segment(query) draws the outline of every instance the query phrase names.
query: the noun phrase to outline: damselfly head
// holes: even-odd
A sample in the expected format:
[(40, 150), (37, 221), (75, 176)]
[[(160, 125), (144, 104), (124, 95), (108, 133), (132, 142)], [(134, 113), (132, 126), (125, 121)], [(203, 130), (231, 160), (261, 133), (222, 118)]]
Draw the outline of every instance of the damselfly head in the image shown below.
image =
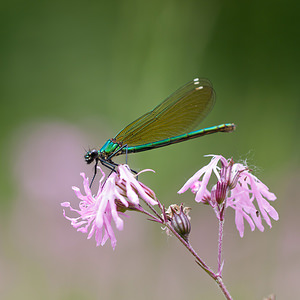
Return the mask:
[(86, 151), (88, 152), (84, 155), (84, 158), (87, 164), (89, 164), (93, 162), (93, 161), (99, 157), (99, 153), (98, 150), (94, 149), (90, 151)]

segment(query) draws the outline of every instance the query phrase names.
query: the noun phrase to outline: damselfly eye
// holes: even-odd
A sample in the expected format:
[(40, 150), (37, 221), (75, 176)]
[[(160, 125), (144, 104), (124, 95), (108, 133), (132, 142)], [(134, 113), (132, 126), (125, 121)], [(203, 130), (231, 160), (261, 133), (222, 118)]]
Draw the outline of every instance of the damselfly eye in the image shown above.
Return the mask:
[(97, 150), (96, 149), (92, 149), (94, 150), (89, 151), (85, 154), (84, 158), (87, 164), (89, 164), (93, 162), (98, 156), (99, 155)]

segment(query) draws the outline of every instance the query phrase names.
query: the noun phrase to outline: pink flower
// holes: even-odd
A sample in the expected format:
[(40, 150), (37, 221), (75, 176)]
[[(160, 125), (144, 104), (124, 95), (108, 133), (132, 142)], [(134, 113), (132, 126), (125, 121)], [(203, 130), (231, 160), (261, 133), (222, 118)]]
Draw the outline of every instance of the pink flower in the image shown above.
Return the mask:
[[(235, 211), (235, 224), (242, 238), (244, 234), (244, 219), (248, 222), (252, 231), (257, 227), (260, 231), (264, 231), (264, 227), (262, 223), (263, 218), (270, 228), (272, 227), (270, 217), (275, 220), (279, 219), (277, 211), (272, 207), (268, 201), (274, 201), (276, 198), (275, 194), (271, 193), (266, 185), (263, 184), (257, 177), (250, 173), (248, 167), (238, 163), (235, 164), (232, 159), (227, 161), (222, 155), (210, 155), (212, 158), (209, 164), (201, 169), (192, 176), (179, 191), (178, 193), (183, 193), (189, 188), (196, 194), (195, 201), (210, 204), (214, 209), (219, 219), (224, 215), (224, 211), (226, 207), (232, 207)], [(212, 187), (211, 192), (206, 188), (213, 172), (217, 178), (217, 184)], [(220, 161), (221, 167), (217, 166)]]
[(71, 221), (71, 225), (79, 231), (84, 233), (88, 233), (88, 240), (95, 234), (96, 246), (104, 245), (109, 238), (113, 249), (116, 247), (116, 238), (112, 226), (112, 219), (117, 229), (122, 231), (124, 224), (120, 216), (128, 209), (140, 211), (143, 210), (139, 203), (139, 198), (151, 205), (157, 204), (154, 192), (136, 179), (127, 165), (119, 165), (116, 172), (114, 172), (104, 181), (105, 175), (99, 166), (102, 176), (99, 183), (99, 188), (96, 196), (93, 195), (89, 186), (89, 182), (84, 173), (79, 174), (83, 177), (83, 184), (85, 195), (83, 195), (78, 187), (72, 187), (77, 197), (81, 200), (79, 204), (79, 209), (74, 209), (69, 202), (62, 202), (61, 206), (66, 207), (80, 215), (77, 217), (67, 217), (64, 209), (63, 212), (64, 217)]

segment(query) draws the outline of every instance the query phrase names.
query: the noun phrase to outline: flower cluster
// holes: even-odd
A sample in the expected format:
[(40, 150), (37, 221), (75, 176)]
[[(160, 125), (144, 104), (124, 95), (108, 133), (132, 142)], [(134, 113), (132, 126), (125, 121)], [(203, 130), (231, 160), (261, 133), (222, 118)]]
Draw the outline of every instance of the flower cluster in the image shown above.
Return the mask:
[(88, 233), (88, 240), (95, 234), (96, 246), (104, 245), (109, 238), (113, 249), (116, 247), (116, 238), (112, 226), (112, 219), (117, 229), (122, 231), (124, 224), (120, 216), (127, 210), (131, 210), (144, 211), (139, 203), (139, 198), (151, 205), (156, 205), (157, 203), (154, 192), (136, 179), (136, 175), (133, 175), (127, 165), (119, 165), (116, 171), (111, 174), (105, 181), (105, 173), (99, 168), (102, 174), (102, 178), (100, 179), (98, 192), (94, 197), (89, 186), (89, 182), (84, 173), (81, 173), (85, 195), (83, 195), (78, 187), (72, 187), (77, 197), (81, 200), (78, 209), (74, 209), (69, 202), (64, 202), (60, 205), (67, 208), (75, 212), (80, 216), (74, 217), (67, 217), (64, 209), (63, 213), (66, 218), (71, 221), (71, 225), (79, 231), (84, 233)]
[[(257, 177), (252, 174), (247, 166), (239, 163), (234, 163), (232, 159), (226, 160), (222, 155), (210, 155), (212, 158), (209, 164), (202, 168), (191, 177), (179, 191), (178, 193), (182, 193), (189, 189), (196, 195), (195, 201), (211, 205), (214, 209), (219, 219), (223, 217), (226, 206), (235, 209), (235, 224), (242, 238), (244, 234), (244, 219), (248, 222), (252, 231), (257, 227), (260, 231), (264, 230), (262, 219), (272, 228), (270, 217), (276, 220), (280, 219), (277, 212), (268, 201), (274, 201), (277, 197), (270, 192), (267, 186), (260, 181)], [(212, 188), (210, 192), (207, 187), (211, 177), (213, 172), (217, 179), (217, 183)], [(221, 167), (217, 166), (220, 161)]]
[[(271, 219), (279, 220), (278, 212), (270, 205), (269, 201), (275, 201), (276, 197), (251, 171), (247, 166), (240, 163), (234, 163), (232, 159), (228, 160), (220, 155), (211, 155), (212, 159), (208, 165), (202, 168), (192, 176), (178, 192), (182, 193), (189, 189), (196, 195), (195, 201), (210, 205), (214, 210), (218, 219), (223, 222), (226, 208), (231, 206), (235, 211), (235, 224), (242, 238), (244, 234), (244, 219), (248, 222), (252, 231), (257, 227), (260, 231), (264, 231), (263, 220), (272, 228)], [(160, 209), (163, 207), (157, 200), (153, 191), (136, 179), (137, 175), (133, 174), (127, 165), (120, 165), (107, 179), (102, 169), (98, 167), (102, 173), (97, 194), (93, 195), (90, 188), (88, 178), (82, 172), (84, 195), (78, 187), (72, 187), (77, 197), (80, 201), (77, 209), (72, 207), (69, 202), (64, 202), (60, 205), (76, 213), (76, 217), (67, 216), (64, 209), (63, 213), (65, 218), (71, 221), (71, 225), (79, 231), (88, 234), (87, 239), (95, 235), (96, 246), (103, 245), (110, 239), (113, 250), (117, 244), (112, 222), (119, 231), (123, 229), (124, 223), (121, 217), (128, 210), (134, 210), (148, 214), (139, 203), (141, 199), (151, 207), (158, 204)], [(172, 205), (166, 212), (166, 218), (171, 224), (176, 232), (187, 241), (191, 226), (187, 208), (183, 209), (183, 206)], [(209, 191), (208, 186), (213, 173), (218, 181)], [(156, 220), (159, 224), (163, 220)], [(151, 216), (152, 220), (156, 218)]]

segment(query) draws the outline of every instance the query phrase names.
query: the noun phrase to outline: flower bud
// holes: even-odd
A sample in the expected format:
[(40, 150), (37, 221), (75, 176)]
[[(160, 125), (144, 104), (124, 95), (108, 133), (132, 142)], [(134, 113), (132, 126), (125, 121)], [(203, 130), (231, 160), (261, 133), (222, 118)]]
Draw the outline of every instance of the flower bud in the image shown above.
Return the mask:
[(216, 185), (215, 194), (215, 199), (218, 204), (222, 204), (226, 198), (228, 193), (228, 187), (226, 183), (218, 181)]
[(166, 214), (174, 230), (187, 242), (188, 242), (188, 236), (191, 230), (190, 216), (188, 214), (191, 208), (187, 207), (183, 207), (183, 204), (180, 205), (180, 208), (178, 205), (174, 204), (170, 206), (166, 212)]

